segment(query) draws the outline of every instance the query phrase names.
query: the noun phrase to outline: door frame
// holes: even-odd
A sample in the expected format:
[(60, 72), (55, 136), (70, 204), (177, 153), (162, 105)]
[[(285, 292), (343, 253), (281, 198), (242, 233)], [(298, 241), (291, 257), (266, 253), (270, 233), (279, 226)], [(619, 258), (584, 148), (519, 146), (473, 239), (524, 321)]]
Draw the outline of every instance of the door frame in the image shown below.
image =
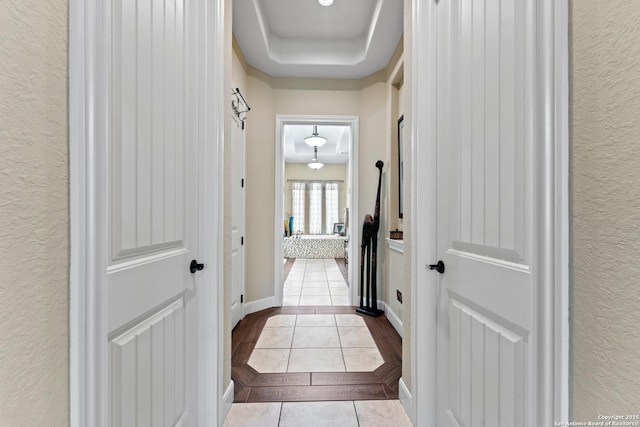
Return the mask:
[[(275, 212), (274, 239), (275, 243), (274, 264), (274, 306), (282, 306), (283, 298), (283, 279), (284, 273), (283, 264), (282, 219), (284, 215), (284, 166), (285, 162), (284, 155), (284, 144), (283, 137), (284, 125), (296, 124), (341, 125), (350, 127), (351, 137), (349, 159), (349, 237), (349, 248), (351, 256), (356, 253), (355, 249), (359, 247), (354, 243), (359, 241), (360, 232), (353, 218), (359, 218), (358, 200), (359, 122), (359, 116), (337, 115), (276, 115), (275, 178), (274, 183), (275, 205)], [(350, 300), (352, 305), (357, 299), (358, 287), (353, 285), (359, 283), (359, 272), (357, 268), (353, 268), (353, 262), (348, 262), (348, 275), (350, 290)]]
[[(569, 344), (569, 143), (569, 127), (568, 100), (569, 88), (568, 43), (569, 29), (568, 0), (542, 0), (536, 4), (535, 11), (542, 23), (536, 41), (541, 57), (539, 65), (538, 112), (543, 125), (538, 129), (540, 144), (535, 161), (535, 192), (539, 203), (535, 213), (535, 229), (539, 238), (535, 243), (534, 258), (538, 268), (535, 274), (534, 313), (532, 338), (537, 374), (528, 377), (535, 389), (530, 401), (534, 425), (552, 425), (554, 420), (568, 420)], [(437, 276), (426, 269), (426, 264), (437, 258), (435, 237), (438, 225), (432, 195), (436, 193), (436, 100), (432, 95), (436, 88), (436, 1), (412, 0), (412, 64), (411, 183), (411, 226), (414, 245), (411, 249), (411, 394), (403, 401), (415, 425), (435, 426), (437, 390), (436, 330)]]
[[(104, 65), (109, 44), (109, 29), (104, 26), (104, 17), (109, 15), (108, 5), (98, 0), (69, 0), (69, 84), (70, 214), (70, 389), (70, 426), (75, 427), (87, 426), (108, 427), (108, 357), (106, 312), (107, 292), (108, 218), (106, 213), (108, 192), (107, 108), (104, 92), (108, 89)], [(199, 103), (199, 139), (204, 152), (199, 157), (199, 167), (203, 171), (199, 193), (202, 202), (199, 206), (199, 232), (197, 254), (207, 265), (198, 278), (199, 298), (198, 309), (198, 386), (197, 419), (200, 426), (218, 426), (226, 413), (226, 406), (223, 402), (223, 339), (224, 335), (223, 298), (223, 214), (224, 86), (224, 0), (198, 0), (200, 59), (198, 79), (203, 88), (203, 95)]]

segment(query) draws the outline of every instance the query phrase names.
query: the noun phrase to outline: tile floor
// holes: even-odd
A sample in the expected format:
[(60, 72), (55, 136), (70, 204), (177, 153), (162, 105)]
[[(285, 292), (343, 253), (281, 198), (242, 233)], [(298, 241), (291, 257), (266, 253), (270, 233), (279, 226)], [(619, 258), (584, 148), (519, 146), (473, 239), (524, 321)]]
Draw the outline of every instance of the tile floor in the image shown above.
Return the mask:
[[(351, 314), (308, 314), (288, 315), (270, 316), (247, 363), (262, 373), (305, 372), (352, 372), (373, 371), (384, 362), (376, 345), (361, 316)], [(370, 400), (364, 401), (269, 402), (263, 403), (234, 403), (224, 422), (224, 427), (298, 427), (302, 426), (325, 427), (413, 427), (412, 423), (398, 400)], [(297, 259), (293, 265), (284, 285), (284, 305), (292, 306), (317, 305), (349, 306), (348, 287), (334, 259)]]
[(325, 427), (409, 427), (413, 426), (402, 406), (398, 400), (373, 400), (369, 401), (306, 402), (234, 403), (224, 423), (224, 427), (298, 427), (302, 426)]
[(349, 306), (348, 287), (339, 268), (334, 259), (296, 259), (285, 281), (283, 291), (283, 306), (301, 306), (308, 305), (317, 306), (321, 305), (336, 306)]
[(382, 365), (384, 361), (369, 330), (361, 316), (354, 314), (300, 314), (296, 315), (276, 315), (268, 319), (247, 363), (261, 373), (310, 372), (370, 372)]

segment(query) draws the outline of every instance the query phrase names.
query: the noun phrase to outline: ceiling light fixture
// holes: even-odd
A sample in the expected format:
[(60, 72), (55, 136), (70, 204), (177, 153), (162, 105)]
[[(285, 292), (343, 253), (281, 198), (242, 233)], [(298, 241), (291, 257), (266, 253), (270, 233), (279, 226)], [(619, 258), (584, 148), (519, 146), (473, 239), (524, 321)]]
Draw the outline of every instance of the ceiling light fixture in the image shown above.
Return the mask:
[(324, 137), (320, 136), (319, 135), (317, 131), (317, 126), (313, 126), (313, 132), (311, 136), (307, 137), (304, 139), (305, 143), (311, 147), (322, 147), (327, 141), (328, 140)]
[(323, 167), (324, 165), (323, 163), (319, 162), (318, 163), (317, 156), (318, 147), (316, 145), (314, 148), (314, 156), (312, 160), (308, 165), (311, 169), (317, 170)]
[(329, 6), (333, 4), (334, 0), (318, 0), (319, 4), (323, 6)]

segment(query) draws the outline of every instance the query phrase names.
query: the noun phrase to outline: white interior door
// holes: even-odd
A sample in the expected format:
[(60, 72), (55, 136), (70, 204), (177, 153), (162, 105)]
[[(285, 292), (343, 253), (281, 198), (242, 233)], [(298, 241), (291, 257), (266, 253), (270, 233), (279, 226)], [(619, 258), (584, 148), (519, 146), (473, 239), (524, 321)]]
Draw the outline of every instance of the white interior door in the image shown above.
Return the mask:
[(231, 305), (232, 329), (242, 319), (243, 315), (242, 307), (244, 288), (244, 218), (245, 220), (244, 209), (245, 202), (244, 197), (244, 128), (243, 123), (233, 115), (231, 130), (232, 148), (231, 152), (232, 160), (232, 260), (232, 282)]
[(532, 236), (533, 166), (532, 149), (535, 145), (535, 15), (532, 10), (533, 2), (526, 0), (460, 0), (437, 2), (437, 252), (445, 267), (444, 274), (438, 274), (437, 347), (437, 426), (531, 427), (532, 377), (534, 373), (532, 332), (533, 324)]
[(197, 25), (192, 3), (181, 0), (112, 0), (110, 26), (112, 46), (109, 52), (109, 123), (109, 252), (107, 310), (109, 361), (109, 418), (111, 426), (195, 426), (197, 422), (197, 300), (196, 275), (189, 272), (190, 261), (196, 258), (198, 227), (198, 185), (200, 181), (198, 141), (197, 59), (195, 54)]

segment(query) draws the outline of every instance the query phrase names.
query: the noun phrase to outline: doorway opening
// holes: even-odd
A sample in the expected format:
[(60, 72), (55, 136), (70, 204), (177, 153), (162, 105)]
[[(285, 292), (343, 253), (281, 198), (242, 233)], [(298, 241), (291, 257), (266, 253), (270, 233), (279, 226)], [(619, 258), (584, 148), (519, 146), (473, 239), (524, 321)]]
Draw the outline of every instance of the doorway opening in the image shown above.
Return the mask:
[[(359, 241), (359, 229), (351, 225), (358, 216), (358, 116), (340, 116), (278, 115), (276, 119), (275, 198), (276, 213), (274, 263), (274, 293), (276, 305), (352, 305), (357, 297), (357, 289), (353, 284), (358, 282), (358, 273), (349, 261), (349, 255), (354, 253), (355, 243)], [(327, 138), (327, 144), (315, 150), (304, 142), (305, 137), (311, 135), (316, 129), (318, 134)], [(302, 293), (302, 282), (305, 278), (310, 282), (315, 282), (319, 285)], [(319, 169), (311, 169), (309, 164), (313, 157), (324, 165)], [(285, 266), (290, 280), (285, 285)]]
[(349, 153), (351, 134), (349, 125), (325, 125), (285, 124), (282, 135), (284, 153), (283, 212), (283, 306), (349, 306), (347, 267), (348, 263), (349, 225)]

